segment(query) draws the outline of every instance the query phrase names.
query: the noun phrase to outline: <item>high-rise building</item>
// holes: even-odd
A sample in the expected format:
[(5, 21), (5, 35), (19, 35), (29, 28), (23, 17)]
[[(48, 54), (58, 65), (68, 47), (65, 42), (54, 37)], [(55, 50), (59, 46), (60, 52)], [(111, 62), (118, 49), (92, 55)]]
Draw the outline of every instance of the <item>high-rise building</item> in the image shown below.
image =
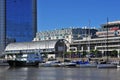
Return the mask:
[[(32, 41), (35, 36), (37, 29), (37, 0), (0, 0), (0, 44), (2, 44), (0, 48), (1, 51), (1, 47), (7, 43), (9, 43), (5, 41), (10, 41), (12, 40), (13, 42), (13, 40), (17, 42), (19, 42)], [(9, 39), (9, 40), (5, 40), (5, 39)]]
[(0, 52), (1, 54), (4, 49), (5, 47), (5, 0), (0, 0)]
[(31, 41), (32, 41), (32, 40), (35, 36), (37, 30), (37, 26), (36, 15), (37, 14), (36, 11), (37, 11), (36, 2), (38, 0), (6, 0), (6, 32), (7, 38), (11, 39), (15, 39), (17, 41), (15, 42)]

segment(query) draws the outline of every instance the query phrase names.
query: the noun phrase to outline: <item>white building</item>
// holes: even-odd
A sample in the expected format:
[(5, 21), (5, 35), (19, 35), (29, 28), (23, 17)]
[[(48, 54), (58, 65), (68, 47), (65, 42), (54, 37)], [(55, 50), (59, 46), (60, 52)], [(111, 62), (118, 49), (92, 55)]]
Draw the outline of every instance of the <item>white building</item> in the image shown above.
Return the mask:
[(78, 40), (83, 38), (84, 36), (89, 34), (94, 35), (95, 35), (95, 34), (97, 30), (95, 29), (85, 28), (81, 29), (83, 28), (66, 28), (62, 29), (49, 31), (38, 32), (36, 35), (36, 36), (33, 41), (36, 41), (49, 40), (64, 39), (70, 42), (70, 43), (74, 40)]

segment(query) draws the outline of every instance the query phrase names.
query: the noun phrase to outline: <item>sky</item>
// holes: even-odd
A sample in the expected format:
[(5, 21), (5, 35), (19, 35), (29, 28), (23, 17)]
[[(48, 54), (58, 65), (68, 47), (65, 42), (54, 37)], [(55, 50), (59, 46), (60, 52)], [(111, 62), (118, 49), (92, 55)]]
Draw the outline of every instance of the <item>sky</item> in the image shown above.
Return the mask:
[(91, 27), (100, 28), (101, 23), (102, 24), (107, 23), (107, 17), (109, 21), (116, 21), (120, 20), (120, 0), (38, 0), (37, 5), (37, 10), (38, 8), (37, 14), (38, 32), (43, 31), (53, 30), (57, 29), (68, 28), (79, 28), (77, 27), (83, 28), (85, 26), (90, 26), (91, 29)]

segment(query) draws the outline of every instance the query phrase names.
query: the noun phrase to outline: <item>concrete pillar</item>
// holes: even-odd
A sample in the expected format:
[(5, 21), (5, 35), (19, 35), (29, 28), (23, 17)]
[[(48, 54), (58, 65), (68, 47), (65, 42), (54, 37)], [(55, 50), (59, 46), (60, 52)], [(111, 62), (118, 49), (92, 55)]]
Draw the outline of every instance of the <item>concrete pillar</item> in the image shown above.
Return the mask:
[(90, 52), (90, 46), (88, 46), (87, 49), (88, 52)]
[(95, 49), (96, 51), (96, 47), (95, 45)]
[(83, 45), (81, 48), (81, 51), (83, 51)]
[(102, 56), (103, 58), (104, 51), (103, 49), (102, 52)]
[(117, 57), (120, 58), (120, 53), (119, 55), (120, 51), (120, 50), (117, 51), (118, 53)]

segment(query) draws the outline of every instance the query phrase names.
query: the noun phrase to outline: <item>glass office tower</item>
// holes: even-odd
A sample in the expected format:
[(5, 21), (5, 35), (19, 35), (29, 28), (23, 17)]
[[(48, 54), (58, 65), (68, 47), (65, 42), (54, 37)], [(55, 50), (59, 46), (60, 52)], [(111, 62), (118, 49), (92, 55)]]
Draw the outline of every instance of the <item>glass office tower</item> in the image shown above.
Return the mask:
[(5, 47), (5, 0), (0, 0), (0, 55), (2, 53)]
[(36, 1), (38, 0), (6, 0), (6, 38), (8, 39), (12, 39), (13, 41), (13, 39), (17, 42), (32, 41), (35, 36), (37, 29), (37, 21), (36, 17), (37, 13), (36, 10), (37, 12)]
[(32, 41), (36, 34), (37, 28), (37, 0), (0, 0), (0, 52), (4, 50), (6, 43), (10, 43), (8, 42), (15, 40), (13, 41), (19, 42)]

